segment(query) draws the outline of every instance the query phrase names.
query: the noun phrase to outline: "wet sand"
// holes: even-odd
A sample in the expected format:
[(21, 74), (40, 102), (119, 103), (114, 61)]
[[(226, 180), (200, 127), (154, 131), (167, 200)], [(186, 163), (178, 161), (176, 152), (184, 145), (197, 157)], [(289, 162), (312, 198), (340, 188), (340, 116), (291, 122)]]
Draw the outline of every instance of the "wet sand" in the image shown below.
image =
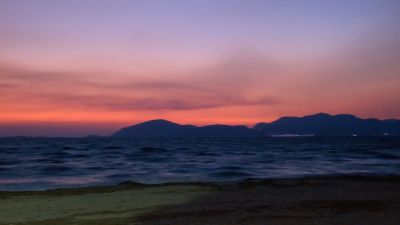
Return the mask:
[(134, 183), (125, 183), (115, 186), (57, 190), (38, 192), (0, 192), (0, 224), (41, 225), (174, 225), (198, 225), (202, 224), (231, 225), (296, 225), (311, 225), (315, 224), (328, 225), (344, 225), (348, 224), (357, 225), (400, 225), (400, 177), (364, 177), (350, 176), (346, 177), (287, 179), (250, 180), (235, 183), (189, 183), (179, 184), (145, 185)]

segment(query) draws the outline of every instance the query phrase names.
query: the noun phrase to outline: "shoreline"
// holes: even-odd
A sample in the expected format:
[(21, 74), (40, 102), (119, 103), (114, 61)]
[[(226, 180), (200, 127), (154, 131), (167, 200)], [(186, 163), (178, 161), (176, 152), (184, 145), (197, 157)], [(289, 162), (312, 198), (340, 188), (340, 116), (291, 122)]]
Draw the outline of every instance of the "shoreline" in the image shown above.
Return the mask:
[(376, 224), (395, 225), (400, 219), (400, 176), (352, 176), (317, 176), (300, 178), (254, 179), (249, 179), (237, 182), (223, 182), (219, 183), (205, 182), (168, 183), (160, 184), (144, 184), (132, 182), (124, 182), (117, 185), (96, 187), (58, 189), (44, 191), (0, 192), (0, 224), (39, 225), (65, 225), (69, 224), (84, 225), (141, 225), (184, 224), (188, 225), (207, 224), (232, 225), (248, 225), (275, 224), (279, 225), (304, 224), (358, 224), (369, 225)]
[(335, 179), (341, 179), (345, 180), (349, 179), (353, 180), (374, 181), (384, 181), (388, 182), (391, 181), (400, 182), (400, 175), (396, 175), (390, 174), (386, 175), (366, 174), (332, 174), (328, 175), (315, 175), (296, 177), (284, 177), (262, 178), (247, 178), (239, 180), (205, 181), (192, 181), (151, 183), (132, 181), (128, 180), (113, 184), (92, 185), (75, 187), (66, 187), (54, 188), (39, 190), (0, 190), (0, 197), (4, 194), (19, 194), (52, 193), (69, 191), (82, 193), (82, 191), (102, 190), (118, 190), (129, 187), (144, 188), (172, 186), (177, 186), (175, 185), (184, 186), (191, 185), (216, 187), (223, 186), (234, 186), (244, 184), (259, 184), (272, 185), (287, 181), (288, 182), (296, 182), (301, 183), (310, 180), (317, 180), (322, 179), (326, 180)]
[(368, 181), (366, 180), (381, 181), (400, 181), (400, 175), (390, 174), (377, 175), (375, 174), (357, 174), (339, 174), (319, 175), (315, 175), (296, 177), (283, 177), (261, 178), (246, 178), (238, 180), (207, 181), (185, 181), (153, 183), (140, 182), (134, 181), (129, 180), (120, 182), (113, 184), (107, 184), (93, 185), (73, 187), (66, 187), (54, 188), (39, 190), (0, 190), (0, 195), (6, 193), (18, 194), (19, 193), (40, 193), (51, 192), (66, 191), (100, 189), (119, 189), (123, 186), (127, 185), (133, 187), (158, 187), (179, 185), (183, 185), (218, 186), (237, 185), (243, 183), (261, 183), (266, 184), (271, 183), (271, 184), (283, 181), (296, 181), (301, 182), (312, 179), (312, 180), (323, 179), (344, 179), (361, 180)]

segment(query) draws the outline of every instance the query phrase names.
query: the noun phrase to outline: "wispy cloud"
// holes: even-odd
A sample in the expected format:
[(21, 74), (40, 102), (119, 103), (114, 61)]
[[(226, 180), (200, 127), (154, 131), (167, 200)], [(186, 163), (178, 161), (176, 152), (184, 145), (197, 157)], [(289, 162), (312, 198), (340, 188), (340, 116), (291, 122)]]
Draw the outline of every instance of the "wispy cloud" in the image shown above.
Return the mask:
[[(280, 98), (261, 93), (256, 96), (251, 96), (253, 86), (258, 81), (254, 78), (261, 73), (266, 72), (265, 65), (260, 62), (255, 62), (251, 59), (245, 59), (241, 57), (196, 71), (188, 71), (188, 73), (195, 73), (200, 76), (190, 76), (186, 78), (177, 78), (168, 80), (132, 77), (120, 82), (91, 79), (91, 73), (48, 71), (37, 71), (33, 69), (21, 68), (11, 65), (0, 64), (0, 77), (5, 88), (0, 90), (2, 100), (9, 103), (15, 107), (27, 108), (52, 109), (70, 107), (88, 110), (105, 109), (114, 111), (123, 110), (187, 110), (213, 108), (226, 106), (273, 105), (280, 103)], [(20, 103), (15, 105), (16, 101)]]

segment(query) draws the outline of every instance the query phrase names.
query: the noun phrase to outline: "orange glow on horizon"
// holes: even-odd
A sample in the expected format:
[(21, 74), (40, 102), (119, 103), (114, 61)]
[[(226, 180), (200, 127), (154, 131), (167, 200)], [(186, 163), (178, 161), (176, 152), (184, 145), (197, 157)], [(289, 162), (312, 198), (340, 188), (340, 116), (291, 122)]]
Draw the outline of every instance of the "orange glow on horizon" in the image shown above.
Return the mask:
[(394, 1), (368, 1), (361, 4), (352, 4), (345, 1), (318, 2), (276, 1), (211, 1), (206, 4), (198, 1), (186, 5), (178, 1), (157, 1), (150, 3), (146, 1), (100, 1), (96, 2), (66, 1), (44, 1), (39, 4), (31, 2), (5, 1), (0, 4), (0, 124), (8, 124), (0, 133), (5, 135), (14, 125), (24, 132), (23, 123), (32, 125), (27, 130), (34, 128), (33, 124), (62, 124), (53, 131), (65, 126), (82, 134), (96, 130), (81, 131), (85, 124), (90, 124), (106, 133), (117, 127), (160, 118), (183, 124), (205, 125), (210, 124), (253, 125), (259, 122), (270, 122), (284, 116), (302, 116), (322, 112), (333, 114), (349, 113), (365, 118), (373, 117), (381, 119), (400, 118), (400, 53), (399, 4)]

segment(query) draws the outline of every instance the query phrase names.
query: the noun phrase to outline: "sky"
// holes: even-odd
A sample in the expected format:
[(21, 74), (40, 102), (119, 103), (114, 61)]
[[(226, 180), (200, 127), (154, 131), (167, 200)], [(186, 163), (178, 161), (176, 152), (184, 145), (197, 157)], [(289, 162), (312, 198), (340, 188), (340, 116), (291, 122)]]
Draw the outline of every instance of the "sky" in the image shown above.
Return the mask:
[(109, 134), (121, 127), (152, 119), (161, 118), (184, 124), (242, 124), (251, 126), (258, 122), (270, 122), (282, 116), (300, 116), (321, 112), (334, 114), (347, 113), (366, 118), (400, 118), (400, 2), (395, 0), (202, 0), (58, 0), (0, 0), (0, 136), (24, 135), (35, 136), (80, 136), (94, 133), (104, 135)]

